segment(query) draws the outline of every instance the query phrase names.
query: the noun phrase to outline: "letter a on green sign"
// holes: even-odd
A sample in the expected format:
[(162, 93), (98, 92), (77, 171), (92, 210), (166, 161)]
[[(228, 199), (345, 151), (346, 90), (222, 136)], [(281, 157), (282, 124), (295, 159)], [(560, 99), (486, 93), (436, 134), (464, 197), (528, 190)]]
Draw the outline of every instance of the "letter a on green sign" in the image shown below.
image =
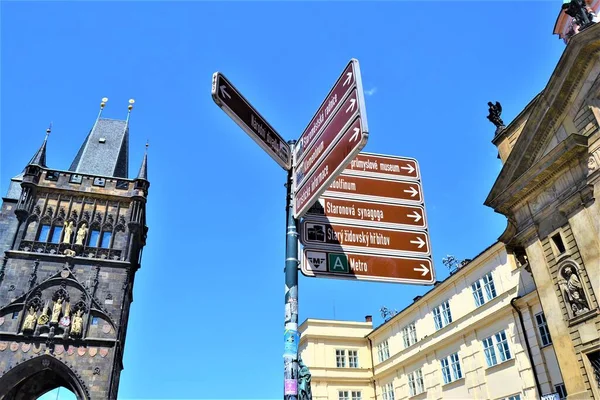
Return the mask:
[(328, 256), (329, 260), (328, 261), (328, 266), (329, 272), (349, 273), (348, 259), (345, 254), (329, 253)]

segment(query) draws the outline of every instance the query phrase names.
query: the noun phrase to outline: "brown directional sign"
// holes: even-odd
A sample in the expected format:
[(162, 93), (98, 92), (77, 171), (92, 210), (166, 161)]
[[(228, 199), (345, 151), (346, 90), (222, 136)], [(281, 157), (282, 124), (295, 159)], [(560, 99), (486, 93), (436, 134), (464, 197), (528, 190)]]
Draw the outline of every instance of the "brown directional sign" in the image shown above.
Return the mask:
[(298, 143), (294, 149), (295, 155), (293, 175), (294, 185), (294, 218), (300, 218), (325, 190), (329, 185), (360, 151), (366, 144), (368, 137), (368, 132), (361, 78), (358, 60), (352, 59), (311, 122), (300, 138)]
[(352, 122), (358, 111), (357, 98), (357, 90), (353, 91), (343, 104), (340, 110), (329, 122), (310, 150), (304, 153), (306, 156), (299, 162), (295, 168), (295, 182), (298, 187), (302, 184), (307, 176), (318, 163), (325, 154), (334, 141), (347, 125), (348, 123)]
[(337, 222), (344, 224), (393, 228), (423, 229), (427, 227), (424, 208), (420, 206), (393, 204), (363, 201), (352, 199), (344, 199), (322, 196), (318, 200), (309, 210), (304, 218), (312, 222), (323, 221)]
[(358, 280), (419, 284), (431, 284), (435, 282), (435, 275), (432, 264), (429, 259), (364, 254), (349, 252), (341, 252), (304, 249), (301, 256), (301, 271), (306, 276)]
[(380, 177), (388, 179), (399, 179), (403, 180), (420, 179), (420, 174), (418, 162), (412, 158), (384, 155), (362, 152), (354, 158), (344, 171), (344, 173), (351, 174), (358, 174), (362, 176), (369, 176)]
[(259, 113), (254, 108), (220, 72), (214, 72), (212, 80), (212, 97), (216, 104), (236, 122), (239, 126), (285, 170), (290, 170), (292, 158), (289, 145)]
[(390, 180), (379, 178), (351, 175), (343, 173), (334, 179), (324, 194), (332, 197), (355, 198), (363, 200), (367, 200), (397, 203), (422, 203), (423, 199), (421, 185), (419, 181), (402, 181)]
[(361, 119), (357, 118), (350, 127), (346, 130), (336, 148), (324, 159), (320, 165), (310, 177), (304, 181), (304, 184), (297, 189), (294, 206), (295, 214), (300, 216), (304, 214), (316, 200), (322, 191), (327, 188), (332, 179), (337, 176), (338, 170), (349, 159), (353, 158), (353, 153), (359, 150), (363, 146), (366, 137), (362, 135)]
[(346, 95), (355, 85), (357, 79), (360, 86), (360, 72), (358, 68), (358, 61), (353, 59), (346, 67), (308, 125), (300, 137), (295, 148), (295, 156), (297, 161), (301, 160), (305, 151), (312, 142), (317, 138), (321, 128), (326, 123), (330, 116), (334, 114), (339, 103), (343, 101)]
[(426, 232), (386, 229), (370, 227), (363, 227), (321, 222), (313, 222), (303, 219), (302, 226), (301, 243), (312, 250), (319, 249), (342, 252), (347, 251), (353, 251), (376, 254), (428, 256), (430, 253), (429, 238)]

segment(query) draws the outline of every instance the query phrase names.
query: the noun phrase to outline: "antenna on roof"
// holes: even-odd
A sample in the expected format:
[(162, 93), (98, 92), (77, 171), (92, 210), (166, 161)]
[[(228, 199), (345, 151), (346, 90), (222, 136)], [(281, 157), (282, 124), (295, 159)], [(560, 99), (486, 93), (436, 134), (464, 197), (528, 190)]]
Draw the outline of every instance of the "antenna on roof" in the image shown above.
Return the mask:
[(104, 108), (109, 98), (105, 97), (101, 99), (100, 110), (97, 119), (99, 119), (100, 118)]
[(52, 127), (52, 122), (50, 122), (49, 126), (46, 131), (45, 140), (45, 141), (47, 140), (50, 133), (51, 133)]

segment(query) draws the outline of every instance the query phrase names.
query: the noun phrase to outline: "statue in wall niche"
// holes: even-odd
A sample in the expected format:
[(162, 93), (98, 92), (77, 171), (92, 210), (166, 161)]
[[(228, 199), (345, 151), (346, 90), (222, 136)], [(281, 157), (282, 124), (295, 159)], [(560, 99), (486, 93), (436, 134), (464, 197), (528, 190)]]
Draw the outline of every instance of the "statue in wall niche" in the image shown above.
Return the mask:
[(74, 229), (74, 225), (72, 221), (67, 222), (66, 220), (64, 223), (64, 234), (62, 243), (66, 244), (70, 244), (71, 240), (71, 237)]
[(37, 318), (37, 314), (34, 307), (30, 306), (26, 317), (23, 324), (23, 328), (22, 328), (24, 332), (29, 332), (34, 330)]
[(47, 301), (37, 321), (38, 325), (44, 325), (48, 323), (49, 321), (48, 313), (49, 305), (48, 301)]
[(578, 273), (575, 267), (571, 265), (567, 265), (561, 269), (560, 273), (564, 281), (561, 282), (561, 286), (564, 298), (573, 317), (575, 317), (590, 311), (590, 308)]
[(298, 400), (312, 400), (311, 381), (311, 374), (307, 366), (303, 362), (300, 357), (298, 360)]
[(60, 296), (54, 304), (50, 321), (52, 323), (57, 323), (59, 322), (60, 314), (62, 311), (62, 304), (63, 300)]
[(81, 335), (82, 331), (83, 321), (83, 311), (82, 309), (78, 309), (76, 313), (73, 316), (73, 318), (70, 333), (73, 335)]
[(88, 231), (87, 225), (84, 223), (83, 223), (77, 232), (76, 243), (78, 245), (83, 245), (83, 241), (84, 241)]

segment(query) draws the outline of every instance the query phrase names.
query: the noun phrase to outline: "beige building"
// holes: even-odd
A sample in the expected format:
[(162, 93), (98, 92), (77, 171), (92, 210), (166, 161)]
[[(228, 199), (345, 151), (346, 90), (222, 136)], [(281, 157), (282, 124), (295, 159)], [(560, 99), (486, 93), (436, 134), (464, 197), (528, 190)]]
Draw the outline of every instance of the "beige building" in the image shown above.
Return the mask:
[[(313, 374), (313, 394), (315, 398), (345, 400), (376, 399), (536, 399), (552, 393), (567, 399), (600, 399), (600, 117), (600, 24), (574, 29), (568, 28), (577, 22), (561, 13), (554, 30), (568, 44), (546, 86), (508, 126), (499, 125), (494, 138), (503, 167), (484, 204), (507, 217), (507, 228), (496, 243), (384, 324), (373, 331), (370, 317), (364, 322), (321, 321), (309, 319), (301, 325), (301, 355)], [(600, 2), (593, 1), (596, 11)]]
[(357, 400), (378, 399), (390, 400), (409, 399), (536, 399), (540, 391), (544, 394), (558, 392), (563, 398), (565, 387), (556, 359), (551, 335), (530, 274), (506, 249), (502, 243), (496, 243), (424, 295), (416, 298), (412, 304), (378, 328), (373, 329), (370, 316), (365, 322), (352, 322), (308, 319), (300, 327), (301, 334), (300, 353), (303, 360), (311, 368), (313, 399)]

